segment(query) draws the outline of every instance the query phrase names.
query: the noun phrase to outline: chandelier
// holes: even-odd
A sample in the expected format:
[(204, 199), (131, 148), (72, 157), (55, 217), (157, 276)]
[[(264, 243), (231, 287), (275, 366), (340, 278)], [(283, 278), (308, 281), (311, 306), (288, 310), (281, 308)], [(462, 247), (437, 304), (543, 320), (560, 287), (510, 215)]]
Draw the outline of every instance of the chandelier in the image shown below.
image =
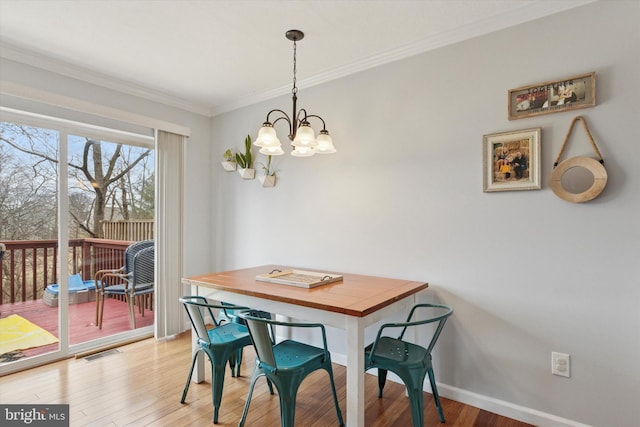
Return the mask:
[[(285, 35), (287, 39), (293, 41), (293, 85), (292, 90), (293, 112), (291, 118), (283, 110), (277, 109), (270, 110), (265, 121), (259, 131), (258, 136), (254, 144), (260, 147), (259, 153), (272, 156), (285, 154), (273, 126), (280, 120), (286, 121), (289, 126), (289, 138), (293, 147), (291, 155), (297, 157), (308, 157), (318, 153), (327, 154), (337, 152), (323, 120), (320, 116), (310, 114), (304, 109), (297, 110), (297, 93), (298, 89), (296, 85), (296, 42), (304, 38), (304, 32), (297, 30), (288, 30)], [(322, 123), (322, 129), (317, 137), (308, 119), (319, 119)], [(272, 114), (275, 119), (271, 121)]]

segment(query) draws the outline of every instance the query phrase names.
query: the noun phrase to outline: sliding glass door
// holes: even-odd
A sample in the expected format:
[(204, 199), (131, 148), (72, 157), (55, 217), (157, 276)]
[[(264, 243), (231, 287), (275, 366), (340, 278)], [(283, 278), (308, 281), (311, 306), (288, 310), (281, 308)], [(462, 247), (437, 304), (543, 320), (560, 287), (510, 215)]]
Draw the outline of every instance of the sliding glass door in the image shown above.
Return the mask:
[(59, 284), (58, 243), (58, 149), (61, 133), (56, 130), (16, 123), (0, 122), (0, 241), (3, 252), (0, 267), (0, 363), (7, 363), (60, 350), (59, 306), (56, 294), (56, 304), (43, 305), (45, 284)]
[[(135, 283), (133, 263), (124, 262), (127, 249), (136, 242), (146, 240), (154, 246), (154, 138), (70, 122), (61, 122), (30, 116), (0, 123), (0, 243), (3, 250), (0, 269), (0, 320), (3, 324), (0, 340), (0, 373), (7, 364), (28, 366), (71, 353), (82, 352), (153, 333), (154, 311), (153, 282), (148, 292), (131, 299), (119, 294), (111, 295), (98, 305), (99, 284), (94, 281), (97, 271), (111, 270), (104, 283), (128, 288)], [(31, 336), (40, 336), (38, 341), (25, 340)], [(99, 306), (102, 310), (102, 321), (97, 317)]]
[[(153, 298), (153, 277), (140, 277), (142, 255), (131, 255), (135, 244), (144, 240), (146, 247), (154, 247), (154, 151), (152, 147), (140, 146), (77, 134), (70, 134), (67, 139), (68, 154), (67, 187), (68, 258), (70, 263), (68, 279), (70, 283), (68, 314), (70, 346), (77, 345), (133, 330), (152, 326), (154, 321)], [(131, 297), (119, 292), (123, 289), (134, 290), (152, 287), (142, 295)], [(145, 270), (153, 270), (153, 251), (147, 251)], [(100, 285), (109, 293), (112, 286), (116, 286), (116, 293), (110, 293), (102, 299), (98, 298)], [(106, 271), (98, 277), (99, 283), (95, 283), (96, 273)]]

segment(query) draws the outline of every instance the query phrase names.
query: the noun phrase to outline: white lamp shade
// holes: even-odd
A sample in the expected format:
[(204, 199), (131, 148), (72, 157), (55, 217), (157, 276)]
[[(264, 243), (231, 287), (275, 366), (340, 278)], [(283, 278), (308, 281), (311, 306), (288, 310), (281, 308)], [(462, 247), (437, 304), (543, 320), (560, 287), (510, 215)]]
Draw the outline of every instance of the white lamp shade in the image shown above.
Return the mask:
[(272, 147), (281, 145), (276, 133), (275, 129), (271, 126), (262, 126), (259, 131), (258, 136), (254, 144), (255, 145), (261, 147)]
[(314, 155), (315, 153), (315, 149), (310, 147), (305, 147), (300, 146), (296, 147), (291, 151), (291, 155), (295, 157), (309, 157)]
[(295, 147), (309, 147), (309, 148), (317, 146), (314, 130), (307, 123), (301, 125), (297, 130), (294, 140), (291, 144)]
[(263, 147), (258, 151), (262, 154), (274, 156), (281, 155), (285, 154), (284, 153), (284, 152), (280, 145), (273, 147)]
[(332, 139), (329, 134), (323, 131), (317, 138), (318, 145), (316, 148), (316, 152), (320, 154), (327, 154), (336, 153), (336, 150), (332, 142)]

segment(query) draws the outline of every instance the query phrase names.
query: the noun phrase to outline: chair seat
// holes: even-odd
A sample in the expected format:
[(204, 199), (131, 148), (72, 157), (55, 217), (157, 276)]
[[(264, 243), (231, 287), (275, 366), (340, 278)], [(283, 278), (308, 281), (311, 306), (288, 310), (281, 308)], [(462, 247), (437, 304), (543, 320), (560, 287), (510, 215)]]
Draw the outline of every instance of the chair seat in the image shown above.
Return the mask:
[(279, 371), (290, 369), (295, 369), (301, 366), (316, 360), (321, 363), (322, 363), (324, 355), (324, 349), (298, 342), (289, 340), (285, 340), (277, 344), (273, 347), (273, 351), (277, 366)]
[[(373, 358), (374, 365), (383, 365), (411, 367), (412, 366), (425, 366), (425, 359), (427, 355), (427, 351), (424, 347), (411, 343), (390, 337), (381, 337), (378, 342)], [(373, 343), (365, 348), (365, 357), (369, 357)]]
[(241, 346), (249, 345), (251, 343), (248, 330), (246, 326), (236, 323), (229, 323), (207, 330), (211, 345), (225, 345), (235, 341), (242, 340), (244, 341), (238, 344)]
[[(127, 291), (131, 293), (132, 289), (129, 285), (128, 289), (125, 284), (118, 284), (114, 285), (104, 287), (104, 294), (119, 294), (124, 295)], [(152, 282), (147, 284), (143, 284), (135, 286), (135, 293), (138, 294), (149, 293), (153, 292), (153, 288), (154, 284)]]

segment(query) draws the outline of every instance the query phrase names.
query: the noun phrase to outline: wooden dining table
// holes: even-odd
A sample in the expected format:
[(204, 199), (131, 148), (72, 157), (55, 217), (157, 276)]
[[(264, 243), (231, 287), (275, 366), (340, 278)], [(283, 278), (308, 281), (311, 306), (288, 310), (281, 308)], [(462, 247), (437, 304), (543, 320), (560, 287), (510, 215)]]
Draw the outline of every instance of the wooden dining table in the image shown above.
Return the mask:
[[(203, 296), (211, 300), (246, 306), (302, 321), (322, 323), (346, 331), (346, 385), (347, 389), (346, 404), (346, 422), (349, 427), (364, 427), (364, 368), (365, 328), (398, 312), (407, 314), (412, 306), (417, 303), (417, 294), (428, 287), (428, 283), (407, 280), (278, 265), (264, 265), (255, 267), (206, 274), (183, 278), (182, 283), (191, 286), (191, 294)], [(337, 281), (308, 288), (259, 280), (256, 277), (279, 271), (293, 270), (341, 276)], [(198, 361), (194, 377), (195, 382), (203, 382), (203, 361)]]

